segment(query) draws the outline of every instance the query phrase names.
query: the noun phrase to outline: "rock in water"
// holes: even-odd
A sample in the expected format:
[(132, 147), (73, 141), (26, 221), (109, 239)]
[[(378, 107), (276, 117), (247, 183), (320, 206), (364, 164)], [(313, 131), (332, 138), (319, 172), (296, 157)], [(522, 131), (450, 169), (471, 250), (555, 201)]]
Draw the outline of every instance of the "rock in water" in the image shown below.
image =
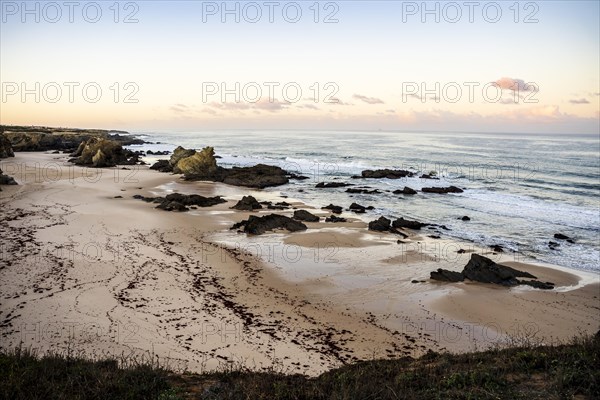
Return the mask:
[(222, 169), (218, 172), (224, 176), (221, 181), (226, 184), (237, 186), (251, 187), (256, 188), (263, 188), (282, 185), (289, 182), (288, 173), (279, 167), (262, 164), (258, 164), (251, 167), (234, 167), (231, 169)]
[(244, 196), (235, 206), (231, 207), (233, 209), (245, 211), (252, 211), (256, 209), (262, 209), (262, 205), (252, 196)]
[(391, 220), (388, 219), (382, 216), (378, 219), (374, 221), (369, 222), (368, 227), (369, 230), (384, 232), (385, 231), (389, 231), (390, 229)]
[(398, 194), (413, 195), (417, 194), (417, 191), (409, 187), (405, 186), (402, 190), (398, 189), (398, 190), (393, 191), (393, 194)]
[(305, 210), (295, 210), (294, 213), (293, 218), (297, 220), (308, 222), (319, 222), (320, 218), (317, 216)]
[(329, 210), (333, 213), (337, 214), (341, 214), (342, 212), (342, 207), (331, 204), (328, 205), (321, 208), (327, 210)]
[(341, 187), (352, 186), (351, 184), (339, 182), (331, 182), (327, 183), (323, 182), (320, 182), (314, 187), (319, 188), (336, 188)]
[(426, 223), (422, 223), (417, 221), (406, 220), (401, 217), (393, 222), (392, 226), (397, 229), (402, 228), (406, 228), (416, 230), (420, 230), (422, 227), (427, 225)]
[(440, 268), (436, 271), (432, 271), (430, 274), (430, 278), (435, 280), (451, 282), (460, 282), (464, 281), (465, 277), (462, 273), (443, 269)]
[(214, 151), (213, 147), (206, 147), (199, 152), (195, 152), (192, 156), (181, 158), (177, 163), (173, 169), (173, 173), (180, 173), (186, 176), (186, 178), (193, 177), (196, 179), (208, 178), (212, 178), (217, 171), (217, 164), (214, 155)]
[(429, 193), (445, 194), (448, 193), (461, 193), (464, 191), (463, 190), (455, 186), (451, 186), (449, 187), (426, 187), (422, 188), (422, 192)]
[(497, 264), (490, 259), (474, 253), (468, 263), (464, 268), (462, 272), (465, 278), (475, 281), (486, 283), (493, 283), (508, 286), (513, 286), (522, 283), (515, 278), (521, 277), (537, 279), (536, 277), (526, 272), (517, 270), (507, 266)]
[(244, 232), (251, 234), (258, 235), (263, 234), (267, 231), (281, 228), (286, 229), (291, 232), (302, 231), (307, 229), (306, 225), (300, 222), (285, 216), (274, 214), (271, 214), (259, 217), (255, 216), (250, 216), (248, 220), (245, 220), (233, 225), (231, 229), (238, 229), (244, 226)]
[(332, 215), (326, 218), (324, 222), (337, 223), (347, 222), (348, 221), (344, 218), (337, 217), (337, 216), (332, 214)]
[(363, 178), (373, 178), (378, 179), (382, 178), (393, 179), (398, 179), (406, 177), (411, 177), (414, 175), (411, 171), (401, 170), (379, 169), (381, 170), (366, 170), (362, 171), (361, 176)]
[(11, 142), (10, 141), (4, 134), (0, 133), (0, 159), (4, 158), (13, 157), (14, 157), (14, 153)]
[(554, 238), (556, 239), (563, 240), (567, 240), (571, 238), (561, 233), (556, 233), (555, 235), (554, 233)]

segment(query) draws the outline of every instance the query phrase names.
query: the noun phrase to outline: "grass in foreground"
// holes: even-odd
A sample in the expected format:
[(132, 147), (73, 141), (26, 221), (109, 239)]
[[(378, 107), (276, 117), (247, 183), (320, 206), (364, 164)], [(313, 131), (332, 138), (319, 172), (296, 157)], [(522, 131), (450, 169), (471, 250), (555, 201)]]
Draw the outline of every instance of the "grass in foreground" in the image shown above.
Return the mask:
[(118, 360), (88, 361), (79, 357), (51, 354), (41, 357), (24, 350), (0, 351), (0, 398), (5, 399), (280, 399), (445, 399), (449, 398), (482, 399), (600, 399), (600, 332), (594, 336), (577, 337), (567, 344), (552, 346), (529, 345), (459, 355), (430, 353), (418, 359), (378, 360), (361, 362), (329, 371), (316, 378), (272, 373), (260, 373), (241, 370), (202, 374), (176, 374), (154, 364), (138, 364), (130, 361), (119, 364)]

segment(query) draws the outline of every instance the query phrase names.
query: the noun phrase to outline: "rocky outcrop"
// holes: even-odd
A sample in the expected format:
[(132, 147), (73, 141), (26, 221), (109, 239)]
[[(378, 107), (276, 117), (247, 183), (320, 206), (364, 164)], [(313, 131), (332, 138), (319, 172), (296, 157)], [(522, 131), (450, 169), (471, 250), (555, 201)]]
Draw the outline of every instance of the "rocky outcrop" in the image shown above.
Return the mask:
[(216, 160), (214, 156), (214, 149), (211, 147), (206, 147), (200, 151), (195, 151), (191, 156), (185, 157), (181, 157), (173, 167), (173, 172), (177, 174), (183, 174), (188, 179), (192, 178), (197, 180), (201, 180), (205, 179), (210, 180), (216, 176), (218, 168)]
[(161, 172), (172, 172), (173, 168), (169, 161), (170, 160), (159, 160), (151, 166), (150, 169), (155, 170), (157, 170)]
[(370, 190), (366, 188), (350, 188), (346, 190), (347, 193), (356, 194), (378, 194), (382, 193), (380, 191), (376, 189)]
[(178, 146), (173, 152), (173, 153), (170, 158), (169, 162), (173, 169), (175, 173), (179, 173), (176, 167), (179, 161), (182, 159), (193, 156), (196, 152), (195, 150), (191, 149), (186, 149), (180, 146)]
[(378, 219), (374, 221), (369, 222), (368, 227), (369, 230), (381, 232), (390, 231), (391, 222), (392, 221), (382, 216)]
[(261, 209), (263, 208), (261, 204), (252, 196), (244, 196), (237, 204), (230, 208), (243, 211), (253, 211), (257, 209)]
[(356, 176), (353, 178), (374, 178), (378, 179), (382, 178), (393, 179), (398, 179), (406, 177), (410, 177), (414, 176), (414, 173), (404, 170), (378, 169), (380, 170), (365, 170), (361, 172), (361, 176)]
[(361, 205), (357, 203), (352, 203), (349, 207), (349, 211), (351, 211), (355, 213), (364, 213), (368, 210), (373, 210), (374, 208), (375, 207), (371, 206), (366, 207)]
[(14, 157), (14, 152), (12, 146), (12, 145), (9, 139), (1, 133), (0, 134), (0, 159), (4, 158), (13, 157)]
[(255, 216), (250, 216), (248, 220), (244, 220), (233, 225), (230, 229), (239, 229), (243, 227), (243, 231), (246, 233), (256, 235), (264, 234), (265, 232), (277, 229), (285, 229), (291, 232), (302, 231), (307, 229), (306, 225), (288, 217), (276, 214), (271, 214), (259, 217)]
[(476, 254), (472, 254), (468, 263), (464, 268), (462, 272), (466, 279), (479, 282), (499, 284), (505, 286), (511, 286), (518, 285), (520, 282), (516, 278), (522, 277), (536, 279), (536, 277), (526, 272), (517, 270), (510, 267), (498, 264), (486, 257)]
[(143, 140), (127, 135), (120, 134), (125, 132), (88, 129), (71, 129), (61, 128), (39, 127), (0, 126), (0, 131), (11, 143), (14, 151), (48, 151), (53, 150), (72, 151), (77, 148), (82, 142), (86, 142), (93, 138), (100, 138), (114, 141), (123, 146), (135, 144), (141, 144), (145, 143)]
[[(554, 289), (554, 284), (550, 282), (544, 282), (538, 281), (536, 277), (529, 273), (511, 268), (494, 262), (488, 258), (477, 254), (472, 254), (470, 260), (464, 268), (462, 272), (456, 272), (443, 269), (439, 269), (430, 273), (430, 278), (436, 280), (450, 282), (460, 282), (466, 279), (477, 282), (498, 284), (504, 286), (528, 285), (540, 289)], [(533, 278), (530, 280), (520, 280), (516, 278)]]
[(75, 153), (71, 154), (72, 157), (71, 161), (78, 165), (89, 166), (98, 168), (111, 167), (118, 165), (136, 165), (139, 161), (139, 155), (129, 150), (123, 149), (121, 145), (116, 141), (100, 138), (92, 138), (87, 141), (81, 143)]
[(466, 216), (462, 216), (464, 217), (459, 218), (460, 220), (465, 221), (469, 221), (471, 220), (470, 217)]
[(427, 193), (447, 194), (448, 193), (461, 193), (464, 191), (463, 190), (455, 186), (451, 186), (449, 187), (428, 187), (422, 188), (422, 192)]
[(436, 280), (440, 281), (453, 282), (460, 282), (464, 281), (465, 277), (462, 273), (439, 268), (437, 271), (432, 271), (430, 274), (430, 278)]
[(283, 185), (289, 183), (288, 173), (279, 167), (260, 164), (250, 167), (234, 167), (231, 169), (221, 169), (222, 182), (230, 185), (257, 188), (263, 188)]
[(336, 188), (341, 187), (352, 186), (351, 184), (340, 182), (330, 182), (326, 183), (324, 182), (320, 182), (314, 187), (319, 188)]
[(139, 195), (134, 195), (133, 198), (142, 200), (151, 203), (159, 203), (156, 208), (168, 211), (178, 211), (182, 212), (189, 211), (189, 207), (208, 207), (227, 202), (219, 196), (213, 197), (206, 197), (194, 194), (188, 195), (177, 193), (167, 195), (166, 197), (146, 197)]
[(406, 228), (415, 230), (419, 230), (424, 226), (428, 225), (429, 224), (418, 222), (419, 221), (406, 220), (401, 217), (393, 222), (392, 225), (393, 227), (398, 229), (402, 228)]
[(417, 191), (409, 187), (405, 186), (404, 188), (400, 190), (400, 189), (393, 191), (393, 194), (398, 194), (413, 195), (417, 194)]
[(331, 215), (325, 219), (325, 222), (334, 223), (338, 223), (347, 222), (347, 219), (345, 218), (338, 217), (335, 215)]
[(317, 216), (305, 210), (295, 210), (294, 213), (293, 218), (297, 220), (308, 222), (319, 222), (320, 218)]
[(342, 208), (341, 206), (338, 206), (331, 204), (328, 205), (322, 208), (322, 209), (331, 211), (333, 213), (337, 214), (341, 214), (343, 209)]
[(14, 179), (14, 178), (4, 174), (0, 168), (0, 185), (17, 185), (17, 183)]

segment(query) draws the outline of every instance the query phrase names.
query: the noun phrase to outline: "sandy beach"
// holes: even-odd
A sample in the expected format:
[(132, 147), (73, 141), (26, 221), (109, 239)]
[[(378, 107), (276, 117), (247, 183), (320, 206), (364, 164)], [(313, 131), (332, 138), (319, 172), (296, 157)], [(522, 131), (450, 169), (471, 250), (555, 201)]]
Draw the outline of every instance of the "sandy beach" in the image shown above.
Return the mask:
[[(162, 360), (174, 368), (198, 372), (244, 365), (249, 368), (313, 375), (356, 360), (418, 356), (429, 350), (469, 351), (524, 338), (546, 342), (565, 340), (579, 333), (592, 333), (599, 330), (600, 286), (594, 274), (531, 263), (511, 253), (494, 254), (471, 243), (432, 239), (423, 233), (413, 233), (400, 244), (396, 235), (368, 231), (365, 222), (348, 213), (346, 223), (308, 223), (305, 233), (270, 232), (260, 236), (248, 236), (228, 228), (252, 213), (230, 209), (242, 196), (250, 194), (261, 200), (281, 201), (277, 194), (213, 183), (183, 181), (177, 176), (150, 170), (145, 166), (93, 169), (74, 166), (61, 154), (18, 152), (14, 158), (1, 160), (0, 169), (17, 180), (18, 186), (3, 186), (0, 196), (0, 332), (3, 347), (29, 346), (36, 349), (67, 348), (94, 357), (128, 355)], [(508, 288), (474, 282), (444, 283), (429, 280), (429, 272), (441, 267), (459, 272), (469, 260), (469, 252), (456, 254), (458, 248), (470, 249), (504, 264), (535, 274), (539, 280), (555, 282), (556, 289)], [(131, 196), (163, 196), (171, 192), (225, 197), (226, 203), (182, 213), (162, 211)], [(322, 216), (330, 214), (286, 197), (287, 202)], [(291, 215), (292, 209), (276, 213)]]

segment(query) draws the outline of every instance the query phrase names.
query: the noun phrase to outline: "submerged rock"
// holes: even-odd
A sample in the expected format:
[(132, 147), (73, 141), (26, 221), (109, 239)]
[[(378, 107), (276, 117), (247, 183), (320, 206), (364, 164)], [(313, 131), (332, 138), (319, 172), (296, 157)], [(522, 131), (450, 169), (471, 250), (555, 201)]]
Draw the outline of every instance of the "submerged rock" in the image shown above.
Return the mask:
[(319, 222), (320, 218), (317, 216), (305, 210), (295, 210), (294, 213), (293, 218), (297, 220), (308, 222)]
[(314, 187), (319, 188), (336, 188), (341, 187), (352, 186), (351, 184), (340, 182), (330, 182), (326, 183), (324, 182), (320, 182)]
[(471, 220), (470, 217), (466, 216), (461, 217), (463, 218), (459, 218), (460, 220), (465, 221), (469, 221)]
[(417, 191), (409, 187), (405, 186), (402, 190), (398, 189), (398, 190), (393, 191), (393, 194), (398, 194), (413, 195), (417, 194)]
[(449, 187), (428, 187), (422, 188), (422, 192), (429, 193), (445, 194), (448, 193), (461, 193), (464, 191), (463, 190), (455, 186), (451, 186)]
[(361, 176), (363, 178), (374, 178), (378, 179), (382, 178), (393, 179), (398, 179), (406, 177), (411, 177), (415, 175), (412, 172), (404, 170), (378, 169), (380, 170), (366, 170), (362, 171)]
[(248, 220), (244, 220), (233, 225), (230, 229), (238, 229), (243, 227), (245, 233), (257, 235), (263, 234), (267, 231), (270, 231), (276, 229), (285, 229), (291, 232), (302, 231), (307, 229), (306, 225), (288, 217), (276, 214), (271, 214), (259, 217), (255, 216), (250, 216)]
[(563, 240), (567, 240), (571, 238), (561, 233), (557, 233), (552, 236), (556, 239)]
[(350, 188), (346, 190), (347, 193), (356, 194), (378, 194), (382, 193), (380, 191), (376, 189), (370, 190), (366, 188)]

